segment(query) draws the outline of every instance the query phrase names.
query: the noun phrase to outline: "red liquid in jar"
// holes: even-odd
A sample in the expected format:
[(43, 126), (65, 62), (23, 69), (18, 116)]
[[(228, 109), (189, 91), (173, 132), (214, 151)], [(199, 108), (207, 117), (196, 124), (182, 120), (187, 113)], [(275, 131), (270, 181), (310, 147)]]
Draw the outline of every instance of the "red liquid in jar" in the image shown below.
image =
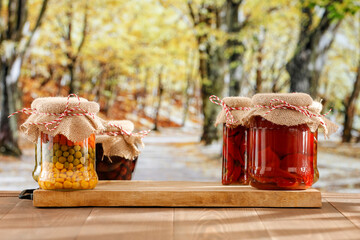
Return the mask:
[(224, 123), (223, 130), (223, 153), (222, 176), (222, 184), (226, 185), (233, 184), (248, 184), (248, 173), (247, 144), (248, 128), (241, 126), (234, 128), (229, 128)]
[(255, 117), (251, 123), (249, 131), (249, 164), (250, 184), (259, 189), (306, 189), (311, 187), (314, 182), (318, 179), (318, 173), (316, 164), (317, 146), (317, 132), (312, 133), (306, 124), (295, 126), (287, 126), (277, 125), (270, 122), (261, 117)]

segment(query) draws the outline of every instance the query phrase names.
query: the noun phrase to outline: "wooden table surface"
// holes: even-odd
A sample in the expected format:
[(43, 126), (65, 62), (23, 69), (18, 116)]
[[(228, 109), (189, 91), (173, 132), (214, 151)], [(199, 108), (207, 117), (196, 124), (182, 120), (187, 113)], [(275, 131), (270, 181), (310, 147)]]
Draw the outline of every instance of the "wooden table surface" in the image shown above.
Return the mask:
[(31, 200), (18, 200), (18, 192), (4, 192), (0, 193), (0, 239), (34, 239), (38, 240), (45, 239), (126, 239), (167, 240), (178, 239), (182, 240), (203, 239), (308, 239), (360, 239), (360, 194), (344, 194), (322, 193), (323, 207), (310, 209), (306, 208), (295, 209), (285, 208), (105, 208), (101, 207), (67, 208), (34, 208)]

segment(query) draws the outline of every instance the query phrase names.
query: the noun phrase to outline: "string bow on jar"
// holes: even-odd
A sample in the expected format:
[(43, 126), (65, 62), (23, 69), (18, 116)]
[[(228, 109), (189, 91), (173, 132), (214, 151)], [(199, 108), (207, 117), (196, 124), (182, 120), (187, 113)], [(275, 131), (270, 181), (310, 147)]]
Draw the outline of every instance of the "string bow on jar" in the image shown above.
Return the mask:
[(251, 109), (251, 100), (250, 98), (242, 97), (227, 97), (222, 100), (218, 97), (214, 95), (213, 95), (209, 97), (209, 99), (212, 103), (222, 106), (222, 110), (217, 117), (215, 125), (221, 124), (225, 123), (227, 127), (235, 127), (239, 125), (243, 125), (243, 120), (247, 114)]
[(89, 101), (83, 98), (78, 97), (76, 94), (69, 94), (68, 97), (52, 97), (38, 98), (33, 101), (30, 108), (25, 108), (14, 113), (8, 116), (9, 118), (19, 113), (23, 113), (29, 115), (29, 118), (20, 126), (20, 130), (22, 130), (30, 141), (36, 142), (37, 138), (41, 132), (54, 136), (58, 134), (62, 134), (72, 141), (77, 142), (87, 138), (91, 135), (99, 131), (103, 131), (104, 127), (99, 117), (95, 116), (99, 111), (99, 105), (95, 102)]

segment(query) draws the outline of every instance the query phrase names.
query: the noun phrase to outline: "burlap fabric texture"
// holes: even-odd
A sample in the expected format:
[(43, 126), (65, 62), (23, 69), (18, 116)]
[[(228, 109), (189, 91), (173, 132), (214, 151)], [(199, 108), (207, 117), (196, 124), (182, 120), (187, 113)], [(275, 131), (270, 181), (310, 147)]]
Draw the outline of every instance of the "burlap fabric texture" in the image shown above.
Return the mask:
[[(117, 156), (125, 158), (129, 160), (134, 160), (140, 153), (139, 146), (144, 146), (142, 141), (142, 137), (136, 134), (132, 134), (128, 135), (122, 133), (118, 127), (111, 126), (108, 124), (113, 124), (119, 126), (128, 133), (131, 133), (134, 129), (134, 125), (131, 121), (125, 120), (119, 121), (112, 121), (104, 122), (104, 125), (106, 128), (104, 132), (96, 136), (96, 143), (101, 143), (104, 151), (104, 156), (108, 156), (111, 161), (111, 156)], [(113, 135), (112, 132), (115, 132), (119, 135)]]
[[(248, 108), (245, 110), (232, 110), (230, 111), (234, 118), (235, 122), (235, 123), (230, 125), (229, 127), (236, 127), (240, 125), (244, 125), (246, 117), (249, 113), (249, 109), (251, 106), (251, 99), (246, 97), (227, 97), (222, 100), (228, 107), (237, 108)], [(223, 108), (221, 112), (218, 115), (215, 124), (216, 127), (219, 124), (223, 124), (227, 122), (226, 108)]]
[[(287, 93), (281, 94), (267, 93), (265, 94), (257, 94), (253, 96), (252, 101), (253, 108), (246, 117), (247, 124), (254, 116), (260, 116), (275, 124), (289, 126), (294, 126), (302, 124), (307, 124), (307, 125), (313, 133), (321, 127), (324, 131), (325, 138), (338, 130), (338, 126), (325, 117), (320, 115), (322, 110), (322, 103), (313, 100), (310, 95), (303, 93)], [(306, 107), (298, 109), (303, 109), (303, 112), (308, 111), (308, 113), (316, 115), (317, 116), (307, 116), (300, 111), (291, 108), (290, 106), (299, 107)]]
[[(95, 102), (89, 101), (83, 98), (79, 98), (55, 97), (48, 97), (46, 98), (38, 98), (33, 101), (31, 105), (31, 109), (36, 110), (20, 127), (20, 130), (24, 132), (29, 140), (35, 143), (41, 132), (54, 136), (61, 134), (71, 141), (76, 142), (81, 141), (100, 131), (104, 130), (104, 127), (100, 119), (96, 115), (99, 111), (99, 105)], [(77, 116), (67, 115), (62, 118), (58, 126), (54, 129), (53, 129), (56, 124), (52, 124), (47, 126), (43, 123), (51, 122), (59, 118), (59, 115), (63, 113), (66, 109), (68, 102), (68, 109), (80, 107), (82, 109), (77, 109), (68, 113), (73, 114), (83, 114), (85, 111), (94, 116), (84, 115)], [(55, 115), (47, 115), (49, 114), (57, 114)], [(34, 124), (40, 124), (38, 125), (32, 125)]]

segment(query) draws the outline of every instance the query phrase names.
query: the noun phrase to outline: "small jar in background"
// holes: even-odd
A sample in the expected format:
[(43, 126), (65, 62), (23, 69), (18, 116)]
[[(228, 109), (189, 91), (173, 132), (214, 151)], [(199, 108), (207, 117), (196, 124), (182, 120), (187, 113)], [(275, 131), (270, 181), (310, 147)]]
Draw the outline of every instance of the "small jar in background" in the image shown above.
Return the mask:
[(132, 133), (134, 129), (134, 125), (131, 121), (125, 120), (120, 121), (110, 121), (103, 123), (106, 127), (105, 131), (98, 135), (97, 134), (96, 151), (96, 170), (100, 181), (101, 180), (131, 180), (133, 175), (140, 151), (139, 152), (138, 146), (143, 146), (142, 140), (142, 136)]

